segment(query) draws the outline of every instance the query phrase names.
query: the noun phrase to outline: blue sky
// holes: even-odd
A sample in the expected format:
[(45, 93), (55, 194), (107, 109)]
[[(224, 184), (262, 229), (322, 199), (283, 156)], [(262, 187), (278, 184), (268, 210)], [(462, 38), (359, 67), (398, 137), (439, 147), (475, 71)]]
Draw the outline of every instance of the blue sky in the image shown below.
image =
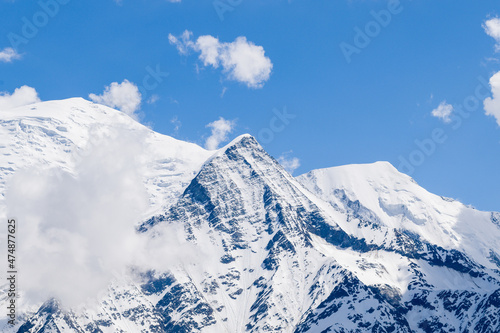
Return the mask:
[[(500, 13), (500, 5), (495, 0), (473, 1), (364, 1), (360, 0), (304, 1), (217, 0), (209, 1), (121, 0), (78, 1), (74, 0), (0, 0), (0, 90), (7, 96), (23, 85), (35, 88), (41, 101), (94, 95), (102, 101), (109, 101), (102, 92), (114, 82), (120, 88), (139, 88), (142, 93), (140, 106), (131, 108), (142, 122), (167, 135), (205, 145), (213, 130), (222, 131), (215, 144), (223, 144), (224, 133), (230, 139), (245, 132), (254, 135), (272, 155), (295, 168), (295, 175), (319, 168), (355, 163), (369, 163), (384, 159), (414, 177), (419, 184), (434, 193), (455, 198), (484, 210), (500, 210), (500, 129), (495, 114), (500, 118), (500, 103), (493, 97), (486, 113), (482, 101), (493, 94), (489, 82), (500, 69), (500, 21), (494, 21)], [(208, 51), (201, 38), (216, 43), (216, 58), (203, 57)], [(286, 111), (290, 115), (284, 123), (274, 118)], [(386, 13), (381, 24), (374, 17)], [(180, 37), (186, 30), (190, 32), (188, 40)], [(37, 31), (30, 31), (26, 26), (34, 23)], [(150, 72), (159, 72), (155, 81)], [(54, 15), (43, 14), (52, 10)]]

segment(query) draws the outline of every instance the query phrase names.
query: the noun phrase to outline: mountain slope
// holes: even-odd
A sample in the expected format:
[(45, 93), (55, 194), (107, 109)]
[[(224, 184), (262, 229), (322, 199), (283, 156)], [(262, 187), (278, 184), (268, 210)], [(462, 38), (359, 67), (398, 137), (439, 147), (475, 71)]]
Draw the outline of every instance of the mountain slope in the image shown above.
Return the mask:
[(57, 167), (69, 172), (74, 172), (75, 164), (80, 155), (84, 154), (89, 146), (101, 144), (102, 137), (111, 136), (115, 141), (117, 136), (126, 136), (138, 141), (142, 144), (144, 163), (148, 166), (143, 178), (150, 197), (151, 210), (149, 214), (156, 212), (164, 205), (173, 201), (194, 176), (206, 159), (213, 153), (191, 143), (183, 142), (155, 132), (140, 124), (122, 112), (78, 98), (67, 99), (67, 100), (43, 102), (8, 110), (0, 110), (0, 189), (3, 198), (5, 194), (5, 182), (17, 170), (33, 168), (39, 169)]
[[(34, 105), (49, 119), (39, 121), (27, 107), (2, 117), (2, 123), (19, 142), (11, 171), (4, 173), (5, 178), (22, 166), (45, 162), (71, 170), (71, 154), (58, 152), (56, 162), (48, 152), (59, 149), (61, 134), (46, 136), (45, 130), (57, 131), (57, 126), (75, 126), (67, 136), (72, 152), (85, 145), (86, 135), (90, 124), (124, 124), (126, 131), (144, 130), (149, 154), (144, 180), (149, 192), (152, 207), (138, 226), (137, 233), (156, 243), (166, 233), (175, 233), (183, 242), (182, 248), (173, 254), (178, 260), (165, 259), (166, 264), (151, 268), (132, 266), (129, 274), (117, 277), (95, 305), (69, 311), (53, 299), (24, 310), (16, 327), (8, 328), (4, 319), (0, 319), (0, 330), (8, 332), (450, 332), (495, 332), (500, 330), (500, 278), (498, 249), (500, 214), (480, 212), (454, 201), (430, 194), (388, 164), (358, 165), (312, 171), (294, 179), (249, 135), (240, 136), (225, 147), (213, 152), (154, 133), (116, 111), (78, 99)], [(158, 251), (168, 256), (173, 247), (160, 244)], [(3, 160), (7, 166), (11, 160), (8, 154)]]
[(449, 250), (453, 249), (466, 253), (478, 263), (492, 269), (500, 268), (493, 258), (498, 257), (498, 250), (500, 246), (500, 227), (495, 222), (495, 213), (480, 212), (457, 201), (432, 194), (422, 188), (412, 179), (408, 176), (398, 172), (393, 166), (386, 162), (378, 162), (370, 165), (352, 165), (312, 171), (296, 178), (302, 185), (337, 209), (353, 214), (356, 209), (358, 214), (363, 214), (389, 228), (408, 231), (431, 243)]

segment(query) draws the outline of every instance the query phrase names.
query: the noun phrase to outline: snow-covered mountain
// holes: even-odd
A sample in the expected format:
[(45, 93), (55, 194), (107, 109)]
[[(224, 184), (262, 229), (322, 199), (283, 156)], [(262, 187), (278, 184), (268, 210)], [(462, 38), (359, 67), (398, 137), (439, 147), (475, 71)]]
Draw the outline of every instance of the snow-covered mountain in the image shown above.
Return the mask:
[[(155, 241), (170, 225), (189, 246), (190, 258), (145, 270), (135, 266), (129, 275), (116, 276), (96, 306), (67, 310), (54, 298), (23, 309), (17, 326), (10, 328), (0, 313), (0, 331), (5, 332), (367, 332), (500, 332), (500, 214), (475, 210), (456, 201), (431, 194), (386, 162), (316, 170), (294, 178), (249, 135), (242, 135), (218, 151), (211, 151), (151, 131), (120, 112), (79, 99), (47, 102), (0, 112), (1, 157), (0, 162), (1, 192), (5, 196), (5, 185), (18, 169), (56, 167), (74, 173), (74, 156), (84, 149), (92, 134), (118, 128), (126, 133), (142, 133), (145, 169), (143, 179), (151, 204), (137, 225), (137, 233)], [(1, 308), (5, 308), (6, 293), (0, 297)], [(0, 208), (3, 216), (6, 208), (4, 203)]]

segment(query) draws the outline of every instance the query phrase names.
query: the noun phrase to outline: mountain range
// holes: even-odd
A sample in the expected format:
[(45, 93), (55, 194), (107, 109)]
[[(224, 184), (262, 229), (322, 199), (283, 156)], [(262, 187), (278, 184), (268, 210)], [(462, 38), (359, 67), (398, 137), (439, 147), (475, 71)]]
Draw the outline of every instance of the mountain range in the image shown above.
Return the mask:
[[(314, 170), (294, 178), (250, 135), (241, 135), (222, 148), (213, 151), (157, 133), (119, 111), (78, 98), (43, 102), (0, 112), (0, 216), (5, 219), (11, 215), (9, 192), (11, 179), (22, 170), (56, 169), (79, 178), (79, 157), (84, 156), (90, 142), (112, 132), (140, 144), (141, 181), (147, 196), (147, 204), (134, 225), (135, 233), (152, 241), (168, 230), (175, 230), (179, 242), (186, 245), (186, 258), (166, 259), (167, 264), (147, 267), (131, 263), (129, 274), (114, 277), (92, 307), (66, 307), (56, 296), (30, 303), (22, 301), (22, 278), (19, 283), (21, 297), (17, 325), (9, 326), (5, 313), (0, 313), (0, 332), (287, 332), (291, 333), (402, 332), (500, 332), (500, 213), (479, 211), (456, 200), (432, 194), (387, 162), (359, 165), (350, 165)], [(0, 290), (0, 307), (5, 310), (8, 299), (5, 285)]]

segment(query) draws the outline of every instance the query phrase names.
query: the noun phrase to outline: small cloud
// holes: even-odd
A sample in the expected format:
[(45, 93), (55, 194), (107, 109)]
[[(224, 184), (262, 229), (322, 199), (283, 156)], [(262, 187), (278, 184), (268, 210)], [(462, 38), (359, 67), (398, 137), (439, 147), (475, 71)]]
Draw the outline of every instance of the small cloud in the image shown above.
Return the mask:
[(179, 102), (175, 99), (171, 97), (169, 97), (169, 101), (171, 104), (175, 104), (179, 105)]
[(227, 120), (221, 117), (219, 119), (206, 125), (207, 128), (211, 128), (211, 135), (207, 139), (205, 143), (205, 148), (209, 150), (214, 150), (218, 148), (220, 143), (228, 140), (228, 134), (232, 132), (234, 128), (235, 124), (235, 120)]
[(181, 121), (179, 120), (177, 116), (174, 116), (170, 121), (174, 126), (174, 134), (177, 135), (182, 125)]
[(111, 85), (106, 87), (104, 92), (100, 95), (90, 94), (89, 98), (96, 103), (102, 104), (113, 108), (117, 108), (135, 119), (137, 119), (135, 112), (139, 110), (142, 97), (137, 86), (133, 83), (125, 79), (122, 83), (113, 82)]
[(195, 43), (191, 40), (192, 32), (186, 30), (181, 36), (176, 37), (169, 33), (169, 40), (172, 45), (175, 45), (180, 54), (184, 55), (188, 54), (190, 50), (200, 53), (199, 58), (202, 62), (204, 66), (211, 66), (214, 68), (222, 67), (222, 71), (226, 74), (228, 79), (240, 82), (245, 84), (251, 88), (262, 88), (265, 82), (269, 80), (273, 65), (270, 58), (266, 57), (264, 48), (249, 41), (243, 36), (238, 37), (232, 43), (220, 42), (218, 38), (209, 35), (199, 36)]
[(283, 153), (278, 159), (278, 161), (283, 167), (286, 170), (291, 174), (299, 167), (300, 167), (300, 160), (296, 157), (289, 157), (289, 155), (293, 152), (291, 151), (289, 152)]
[(227, 87), (223, 87), (220, 97), (223, 98), (224, 96), (227, 91)]
[(10, 94), (7, 92), (0, 92), (0, 110), (8, 110), (17, 107), (31, 104), (36, 103), (41, 101), (38, 96), (37, 91), (33, 88), (25, 85), (19, 88), (15, 89), (14, 93)]
[(157, 95), (155, 94), (151, 96), (147, 101), (148, 104), (154, 104), (161, 98)]
[(492, 97), (489, 97), (484, 100), (484, 108), (486, 112), (486, 115), (494, 116), (499, 126), (500, 126), (500, 71), (491, 77), (489, 82), (491, 87)]
[(183, 55), (187, 55), (191, 49), (194, 49), (194, 44), (191, 40), (192, 34), (193, 36), (192, 32), (185, 30), (178, 38), (171, 34), (170, 33), (168, 37), (170, 44), (175, 45), (179, 53)]
[(451, 121), (450, 117), (454, 109), (452, 105), (451, 104), (447, 104), (446, 101), (442, 101), (437, 108), (432, 111), (432, 116), (436, 117), (442, 120), (443, 122), (448, 123)]
[(0, 51), (0, 62), (9, 63), (13, 61), (13, 60), (20, 59), (21, 57), (21, 55), (17, 53), (18, 52), (13, 49), (14, 48), (8, 47), (1, 50)]
[(496, 17), (486, 21), (483, 23), (483, 27), (486, 33), (491, 37), (495, 39), (496, 43), (496, 44), (495, 48), (497, 52), (500, 52), (500, 18)]

